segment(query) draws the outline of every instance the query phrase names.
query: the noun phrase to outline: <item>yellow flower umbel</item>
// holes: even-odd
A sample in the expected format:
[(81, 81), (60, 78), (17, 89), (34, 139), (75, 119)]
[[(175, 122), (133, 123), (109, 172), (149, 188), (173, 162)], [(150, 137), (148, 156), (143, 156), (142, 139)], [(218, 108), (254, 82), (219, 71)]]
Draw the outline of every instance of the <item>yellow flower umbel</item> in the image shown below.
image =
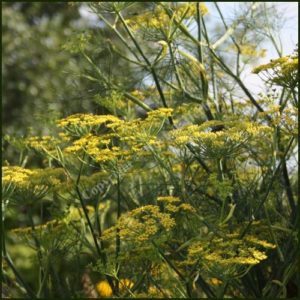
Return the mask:
[(297, 54), (281, 57), (277, 59), (272, 60), (267, 64), (260, 65), (253, 69), (253, 74), (258, 74), (263, 73), (266, 79), (271, 83), (277, 84), (277, 85), (289, 88), (293, 88), (298, 80), (298, 53)]
[(68, 132), (69, 135), (76, 136), (81, 136), (91, 132), (92, 130), (96, 130), (100, 128), (102, 125), (106, 125), (108, 123), (117, 123), (121, 121), (119, 118), (112, 115), (103, 115), (83, 114), (74, 114), (76, 115), (67, 116), (69, 117), (57, 121), (57, 126), (64, 129), (64, 130)]
[[(34, 230), (39, 232), (40, 235), (52, 232), (56, 229), (69, 224), (73, 222), (73, 226), (76, 222), (78, 222), (82, 221), (84, 212), (82, 208), (78, 208), (71, 206), (70, 206), (69, 210), (64, 218), (56, 219), (51, 220), (43, 224), (37, 225), (35, 225)], [(30, 227), (26, 227), (16, 228), (12, 229), (11, 232), (17, 234), (30, 234), (34, 231), (33, 230), (31, 226)], [(88, 205), (87, 204), (86, 209), (90, 217), (94, 214), (94, 209), (92, 206)]]
[[(130, 18), (126, 20), (127, 25), (131, 27), (132, 30), (139, 30), (145, 28), (152, 29), (162, 29), (166, 28), (172, 24), (172, 18), (178, 21), (183, 18), (185, 19), (190, 18), (196, 15), (197, 11), (197, 3), (186, 2), (186, 3), (179, 4), (173, 5), (173, 2), (171, 5), (172, 12), (173, 12), (171, 17), (167, 14), (164, 8), (160, 4), (156, 5), (154, 9)], [(203, 3), (200, 3), (199, 7), (201, 15), (206, 15), (208, 12), (207, 6)]]
[[(272, 128), (252, 122), (228, 121), (222, 121), (215, 120), (211, 121), (207, 121), (200, 125), (188, 125), (172, 131), (171, 135), (174, 139), (175, 146), (184, 146), (189, 142), (193, 142), (197, 145), (199, 152), (203, 157), (212, 158), (230, 157), (231, 156), (240, 153), (245, 143), (250, 141), (268, 137), (272, 131)], [(222, 126), (223, 130), (213, 130), (218, 126)]]
[(16, 166), (7, 166), (2, 168), (3, 173), (2, 182), (4, 187), (10, 186), (14, 187), (14, 193), (19, 193), (24, 199), (24, 192), (29, 192), (31, 196), (38, 195), (40, 196), (47, 193), (49, 189), (53, 189), (59, 186), (65, 175), (63, 169), (59, 168), (33, 169), (28, 169)]
[(120, 237), (121, 237), (121, 240), (134, 242), (135, 244), (148, 242), (155, 238), (157, 233), (160, 231), (167, 233), (175, 226), (175, 220), (171, 217), (169, 213), (161, 212), (159, 206), (151, 205), (145, 205), (147, 206), (142, 206), (127, 213), (122, 215), (118, 220), (116, 226), (111, 227), (104, 232), (102, 238), (103, 240), (107, 240), (115, 238), (117, 230)]
[(213, 269), (214, 274), (218, 273), (233, 276), (240, 271), (242, 267), (247, 268), (260, 263), (263, 260), (267, 259), (266, 253), (259, 249), (263, 248), (268, 249), (275, 248), (275, 245), (265, 241), (249, 236), (242, 239), (237, 232), (233, 233), (225, 233), (221, 236), (213, 236), (208, 239), (204, 238), (200, 242), (199, 240), (191, 244), (188, 249), (188, 257), (187, 264), (191, 265), (198, 264), (203, 268), (209, 272)]

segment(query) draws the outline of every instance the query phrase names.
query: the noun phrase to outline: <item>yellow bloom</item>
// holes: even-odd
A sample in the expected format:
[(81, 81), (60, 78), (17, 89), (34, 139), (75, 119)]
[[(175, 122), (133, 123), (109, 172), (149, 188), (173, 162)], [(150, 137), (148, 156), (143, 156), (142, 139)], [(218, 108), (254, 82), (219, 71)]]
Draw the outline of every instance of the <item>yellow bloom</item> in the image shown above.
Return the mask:
[(151, 111), (152, 112), (148, 112), (148, 118), (155, 118), (166, 117), (170, 117), (172, 115), (173, 109), (171, 108), (159, 108), (159, 109)]
[(103, 124), (108, 122), (111, 123), (116, 123), (120, 122), (120, 119), (112, 115), (103, 115), (83, 114), (76, 114), (67, 117), (58, 121), (57, 122), (58, 127), (62, 127), (77, 126), (81, 127), (90, 126), (94, 126)]
[(157, 199), (157, 201), (162, 202), (172, 203), (175, 202), (180, 202), (180, 199), (178, 197), (170, 196), (159, 196)]
[(107, 297), (112, 296), (113, 292), (111, 287), (107, 281), (100, 281), (100, 282), (96, 284), (96, 288), (99, 295), (103, 297)]

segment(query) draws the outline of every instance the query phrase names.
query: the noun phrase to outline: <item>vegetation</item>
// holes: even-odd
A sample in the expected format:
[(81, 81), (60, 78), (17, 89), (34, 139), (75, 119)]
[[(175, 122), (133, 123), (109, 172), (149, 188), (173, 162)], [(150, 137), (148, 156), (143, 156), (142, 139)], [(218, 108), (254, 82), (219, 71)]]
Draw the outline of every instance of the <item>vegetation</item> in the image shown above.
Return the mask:
[[(78, 10), (83, 4), (5, 4), (3, 9), (4, 23), (4, 44), (15, 49), (26, 44), (29, 51), (16, 55), (5, 49), (4, 79), (10, 83), (5, 89), (4, 111), (17, 100), (21, 90), (25, 91), (25, 103), (14, 111), (21, 124), (37, 126), (30, 131), (21, 131), (21, 136), (15, 135), (13, 122), (7, 129), (4, 143), (2, 189), (3, 297), (54, 298), (79, 297), (180, 298), (297, 298), (299, 277), (297, 272), (298, 180), (294, 163), (297, 159), (298, 51), (283, 57), (275, 37), (277, 23), (266, 20), (268, 5), (261, 3), (244, 3), (235, 19), (228, 25), (217, 3), (213, 4), (223, 24), (222, 28), (214, 27), (206, 4), (194, 2), (91, 2), (88, 7), (98, 18), (100, 29), (95, 26), (85, 30), (69, 31), (68, 22), (78, 19)], [(243, 79), (249, 68), (264, 80), (267, 93), (257, 94), (248, 89)], [(39, 98), (40, 112), (49, 120), (42, 126), (25, 118), (24, 112), (35, 107), (31, 97)], [(36, 28), (21, 10), (43, 13), (45, 5), (57, 8), (56, 17), (40, 18)], [(266, 64), (258, 64), (267, 51), (262, 46), (269, 39), (278, 51), (278, 57)], [(38, 53), (41, 71), (44, 77), (36, 78), (27, 64), (34, 64), (34, 52)], [(58, 88), (66, 102), (61, 101), (52, 114), (47, 108)], [(21, 31), (28, 34), (31, 30), (41, 38), (49, 39), (49, 43), (34, 45)], [(18, 85), (11, 84), (12, 72), (19, 73)], [(58, 33), (50, 30), (51, 26), (67, 27)], [(56, 57), (57, 45), (50, 46), (57, 39), (61, 49)], [(82, 104), (71, 100), (79, 94)], [(72, 73), (62, 72), (71, 65)], [(29, 80), (30, 86), (22, 84), (23, 80)], [(80, 78), (75, 87), (70, 83)], [(19, 20), (20, 26), (16, 26), (13, 20)], [(93, 89), (93, 96), (85, 92)], [(14, 34), (18, 39), (10, 40)]]

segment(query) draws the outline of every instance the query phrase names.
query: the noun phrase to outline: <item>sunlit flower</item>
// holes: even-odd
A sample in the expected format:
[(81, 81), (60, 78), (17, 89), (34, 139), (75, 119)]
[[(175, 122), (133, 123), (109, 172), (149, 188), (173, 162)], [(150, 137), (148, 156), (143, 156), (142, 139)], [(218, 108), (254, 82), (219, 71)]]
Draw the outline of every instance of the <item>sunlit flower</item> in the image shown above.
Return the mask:
[(101, 281), (96, 284), (96, 289), (99, 295), (99, 296), (103, 297), (107, 297), (112, 296), (113, 292), (111, 287), (107, 281)]

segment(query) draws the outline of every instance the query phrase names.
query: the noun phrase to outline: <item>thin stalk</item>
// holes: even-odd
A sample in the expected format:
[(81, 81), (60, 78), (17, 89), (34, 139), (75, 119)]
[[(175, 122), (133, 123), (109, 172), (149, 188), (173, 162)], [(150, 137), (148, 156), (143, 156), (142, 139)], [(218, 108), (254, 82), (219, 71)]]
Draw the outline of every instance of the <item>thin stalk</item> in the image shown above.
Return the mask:
[(187, 286), (188, 281), (181, 273), (176, 267), (168, 258), (153, 240), (152, 242), (153, 246), (155, 247), (161, 256), (169, 266), (179, 277), (186, 285), (187, 293), (187, 294), (190, 299), (191, 291), (188, 285)]
[(202, 159), (198, 157), (195, 150), (194, 149), (192, 145), (188, 144), (186, 146), (192, 153), (195, 157), (196, 159), (202, 167), (207, 173), (211, 173), (210, 169), (209, 168)]
[[(82, 170), (83, 164), (82, 162), (81, 165), (80, 170), (79, 172), (76, 183), (76, 187), (75, 187), (78, 197), (80, 201), (81, 206), (84, 212), (84, 214), (88, 224), (88, 226), (91, 232), (94, 244), (96, 248), (97, 253), (101, 260), (105, 267), (107, 260), (105, 254), (106, 253), (101, 252), (101, 250), (97, 241), (96, 235), (93, 228), (91, 221), (89, 217), (88, 212), (84, 204), (84, 202), (81, 193), (79, 189), (79, 184)], [(115, 290), (115, 288), (112, 280), (110, 276), (106, 275), (106, 278), (113, 290)]]
[(120, 88), (112, 83), (107, 81), (107, 80), (99, 68), (93, 61), (86, 53), (82, 52), (82, 54), (95, 70), (99, 76), (99, 78), (99, 79), (98, 79), (88, 75), (80, 75), (92, 81), (99, 82), (99, 80), (100, 78), (100, 82), (103, 83), (103, 82), (108, 86), (123, 93), (123, 94), (126, 98), (130, 100), (134, 103), (141, 107), (145, 110), (147, 111), (151, 111), (152, 110), (149, 106), (142, 102), (140, 100), (129, 93), (128, 92), (120, 91)]
[(37, 298), (40, 298), (41, 294), (43, 290), (46, 285), (49, 272), (49, 264), (50, 264), (48, 260), (46, 267), (46, 269), (43, 275), (43, 278), (38, 291), (37, 294)]
[(6, 248), (5, 235), (4, 222), (2, 222), (2, 233), (1, 237), (2, 251), (2, 257), (6, 262), (13, 272), (20, 284), (25, 290), (29, 298), (33, 298), (35, 299), (37, 298), (35, 294), (25, 281), (15, 266), (10, 256), (7, 252)]
[[(89, 229), (90, 229), (92, 236), (98, 255), (102, 261), (105, 267), (107, 260), (105, 254), (106, 253), (101, 252), (101, 250), (97, 241), (96, 235), (93, 228), (91, 221), (89, 217), (88, 212), (84, 204), (84, 202), (79, 188), (79, 184), (82, 171), (83, 167), (83, 163), (81, 163), (80, 168), (76, 182), (76, 186), (75, 188), (80, 201), (81, 206), (84, 212), (85, 217), (87, 221)], [(106, 278), (113, 290), (114, 292), (115, 290), (115, 288), (112, 280), (110, 276), (106, 275)], [(84, 160), (85, 155), (84, 153), (83, 160)]]
[[(148, 67), (152, 75), (157, 88), (159, 94), (162, 101), (164, 107), (167, 108), (168, 108), (165, 97), (163, 92), (154, 67), (150, 62), (144, 53), (139, 44), (136, 40), (130, 29), (127, 25), (123, 17), (119, 11), (115, 11), (118, 15), (124, 26), (124, 27), (128, 34), (138, 51), (140, 53)], [(173, 125), (173, 121), (171, 117), (168, 118), (171, 125)]]
[(134, 50), (134, 49), (131, 48), (128, 43), (122, 35), (116, 28), (116, 27), (111, 24), (101, 13), (97, 12), (95, 12), (100, 18), (109, 28), (113, 30), (120, 39), (125, 46), (135, 57), (139, 62), (140, 60), (140, 59), (136, 54)]
[(197, 11), (197, 29), (198, 39), (199, 43), (197, 45), (198, 57), (199, 61), (203, 64), (202, 47), (201, 42), (202, 42), (201, 25), (201, 16), (202, 18), (200, 11), (200, 3), (196, 3)]
[[(202, 28), (201, 23), (203, 22), (202, 17), (200, 11), (200, 3), (198, 3), (196, 4), (197, 8), (197, 28), (198, 40), (197, 47), (198, 55), (198, 59), (201, 64), (203, 64), (203, 59), (202, 42), (202, 31), (201, 33)], [(205, 80), (203, 75), (201, 71), (200, 73), (200, 76), (202, 84), (202, 88), (205, 84)], [(214, 88), (214, 99), (216, 99), (215, 90)], [(207, 38), (207, 42), (209, 46), (209, 42)], [(214, 76), (213, 78), (213, 85), (214, 83)]]
[(3, 253), (3, 257), (6, 262), (13, 272), (20, 284), (25, 290), (28, 296), (28, 298), (32, 298), (35, 299), (37, 298), (35, 294), (27, 284), (24, 280), (23, 278), (19, 272), (14, 265), (14, 264), (11, 259), (8, 253)]
[(266, 216), (267, 221), (269, 230), (272, 237), (273, 241), (274, 242), (276, 246), (276, 250), (278, 254), (280, 262), (284, 262), (284, 257), (282, 253), (282, 251), (277, 241), (277, 239), (274, 233), (270, 219), (270, 217), (268, 211), (265, 206), (263, 204), (264, 212)]
[[(203, 22), (202, 17), (200, 13), (200, 7), (199, 9), (200, 3), (197, 3), (197, 23), (198, 35), (198, 39), (199, 43), (197, 45), (198, 57), (199, 61), (203, 64), (203, 60), (202, 41), (202, 34), (201, 29), (202, 31), (202, 25), (201, 25)], [(215, 104), (216, 102), (217, 96), (216, 85), (216, 81), (214, 69), (213, 60), (211, 56), (210, 58), (210, 62), (212, 78), (213, 92), (213, 97)], [(207, 35), (206, 36), (207, 45), (210, 46), (210, 44)], [(206, 33), (206, 29), (205, 26), (203, 26), (205, 31)], [(202, 82), (203, 80), (203, 78), (201, 77)], [(200, 74), (200, 76), (204, 76), (201, 74)], [(216, 107), (217, 109), (218, 112), (218, 107)]]
[(171, 61), (173, 65), (175, 72), (175, 76), (178, 83), (179, 87), (182, 91), (184, 90), (183, 83), (182, 79), (181, 79), (179, 71), (177, 67), (177, 64), (176, 64), (174, 55), (171, 44), (169, 42), (168, 47), (169, 45), (169, 50)]
[[(221, 59), (210, 46), (209, 48), (210, 52), (211, 52), (216, 60), (225, 71), (234, 79), (235, 79), (238, 84), (244, 92), (249, 98), (250, 102), (261, 112), (265, 112), (262, 108), (256, 101), (252, 95), (238, 76), (235, 75), (231, 70)], [(188, 30), (183, 24), (179, 24), (175, 19), (174, 21), (178, 26), (182, 33), (197, 45), (202, 45)], [(170, 17), (170, 13), (168, 10), (165, 6), (163, 6), (166, 11), (166, 12)], [(267, 116), (268, 119), (271, 120), (270, 116)], [(203, 18), (202, 17), (203, 24), (205, 24), (203, 20)]]
[[(282, 157), (282, 176), (287, 197), (291, 210), (291, 222), (294, 223), (297, 213), (297, 206), (296, 206), (290, 181), (285, 157)], [(277, 142), (277, 146), (280, 151), (283, 151), (283, 146), (280, 140), (281, 137), (280, 130), (278, 127)]]
[[(237, 50), (237, 54), (236, 69), (236, 75), (239, 76), (240, 74), (240, 62), (239, 64), (241, 50), (239, 45), (236, 41), (234, 37), (231, 34), (230, 37), (235, 46), (236, 46)], [(228, 30), (228, 27), (226, 23), (223, 15), (221, 11), (217, 2), (214, 2), (214, 4), (216, 7), (221, 19), (226, 30)]]
[(28, 215), (32, 231), (32, 236), (34, 241), (37, 248), (37, 253), (39, 265), (39, 290), (40, 290), (42, 283), (44, 279), (44, 270), (42, 262), (43, 258), (41, 249), (41, 245), (38, 239), (35, 234), (36, 233), (32, 215), (31, 211), (30, 209)]
[(139, 44), (136, 40), (127, 24), (126, 23), (123, 17), (119, 11), (117, 10), (116, 9), (116, 13), (120, 19), (125, 29), (135, 46), (138, 51), (148, 66), (151, 66), (151, 64), (150, 62), (144, 53)]
[[(81, 163), (79, 172), (77, 177), (76, 184), (75, 188), (80, 201), (81, 206), (83, 210), (84, 214), (88, 224), (88, 226), (91, 232), (95, 247), (99, 256), (102, 260), (104, 264), (106, 264), (106, 260), (101, 252), (99, 245), (96, 238), (96, 234), (95, 233), (89, 216), (82, 197), (79, 187), (79, 184), (82, 172), (83, 167), (83, 163)], [(84, 160), (84, 157), (83, 158)]]
[[(268, 198), (270, 192), (276, 177), (278, 174), (281, 168), (283, 160), (281, 160), (278, 165), (276, 169), (273, 174), (268, 187), (265, 195), (262, 199), (261, 201), (256, 208), (253, 214), (255, 216), (261, 209)], [(255, 219), (251, 219), (240, 235), (240, 238), (243, 238), (246, 234), (248, 230), (252, 224), (254, 220)], [(290, 140), (290, 141), (283, 156), (283, 158), (286, 156), (291, 147), (294, 140), (294, 138), (293, 136)]]
[[(117, 178), (117, 219), (118, 221), (121, 215), (121, 197), (120, 180), (120, 176), (118, 171)], [(120, 251), (120, 230), (117, 226), (116, 239), (116, 252), (115, 256), (116, 262), (116, 270), (119, 270), (119, 265), (117, 261), (118, 261), (118, 259)]]

